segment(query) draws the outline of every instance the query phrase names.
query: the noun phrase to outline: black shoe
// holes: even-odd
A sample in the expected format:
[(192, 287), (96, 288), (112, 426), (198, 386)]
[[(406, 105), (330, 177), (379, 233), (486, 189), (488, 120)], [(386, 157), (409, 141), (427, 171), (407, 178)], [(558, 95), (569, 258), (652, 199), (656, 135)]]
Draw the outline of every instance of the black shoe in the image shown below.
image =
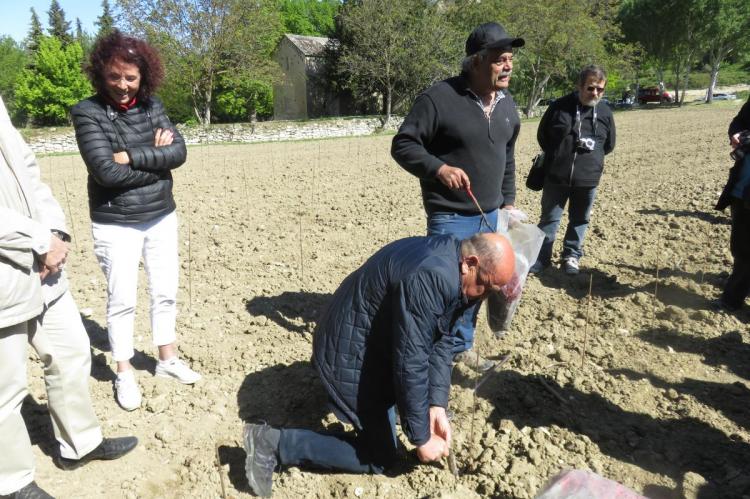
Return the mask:
[(280, 430), (272, 428), (266, 424), (259, 425), (255, 424), (246, 424), (244, 431), (244, 446), (247, 454), (245, 468), (246, 475), (250, 486), (256, 496), (271, 497), (273, 479), (273, 473), (278, 463), (278, 452), (280, 436)]
[(115, 460), (125, 455), (135, 448), (138, 443), (137, 437), (121, 437), (117, 438), (104, 438), (100, 444), (92, 451), (79, 459), (70, 459), (58, 456), (57, 463), (60, 468), (67, 470), (73, 470), (80, 467), (93, 460)]
[(13, 493), (8, 496), (1, 496), (6, 497), (9, 499), (54, 499), (54, 497), (49, 494), (42, 489), (33, 481), (17, 491)]

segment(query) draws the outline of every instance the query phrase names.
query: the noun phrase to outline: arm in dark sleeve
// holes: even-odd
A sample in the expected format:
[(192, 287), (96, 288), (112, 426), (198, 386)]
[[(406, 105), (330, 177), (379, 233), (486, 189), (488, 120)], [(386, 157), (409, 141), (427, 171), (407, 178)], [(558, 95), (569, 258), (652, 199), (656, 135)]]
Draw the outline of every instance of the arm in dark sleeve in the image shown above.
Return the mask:
[(616, 130), (614, 116), (610, 116), (609, 123), (608, 135), (606, 141), (604, 145), (604, 150), (605, 154), (608, 154), (614, 150), (616, 142)]
[(151, 111), (154, 121), (154, 134), (157, 128), (173, 130), (173, 141), (171, 145), (157, 147), (153, 146), (137, 147), (129, 147), (126, 149), (130, 157), (133, 168), (137, 170), (151, 171), (155, 172), (174, 169), (182, 165), (186, 159), (186, 146), (183, 138), (177, 129), (176, 129), (167, 116), (162, 103), (157, 99), (153, 98), (154, 102)]
[[(445, 397), (441, 394), (449, 389), (449, 373), (447, 387), (442, 385), (446, 380), (444, 368), (440, 368), (437, 363), (445, 356), (444, 346), (440, 346), (440, 353), (435, 353), (434, 336), (437, 330), (437, 322), (445, 307), (444, 299), (445, 293), (439, 290), (446, 287), (433, 272), (422, 272), (413, 275), (398, 284), (393, 294), (393, 377), (395, 393), (404, 432), (411, 443), (417, 446), (423, 445), (430, 439), (429, 408), (434, 395), (441, 402)], [(432, 376), (436, 377), (434, 387), (432, 383)]]
[(429, 378), (430, 384), (429, 405), (447, 408), (449, 399), (453, 353), (453, 340), (448, 331), (442, 331), (439, 339), (434, 345), (432, 352), (429, 359), (430, 365)]
[(547, 134), (548, 129), (551, 118), (554, 108), (554, 104), (550, 104), (545, 112), (542, 117), (538, 126), (537, 133), (537, 141), (542, 150), (546, 152), (550, 147), (550, 141)]
[(435, 177), (438, 169), (446, 162), (431, 154), (427, 149), (436, 132), (437, 124), (437, 112), (433, 102), (429, 97), (423, 94), (417, 98), (412, 109), (405, 119), (392, 142), (391, 154), (395, 161), (408, 172), (422, 179), (431, 179)]
[(113, 188), (127, 188), (138, 187), (155, 183), (159, 180), (159, 176), (153, 173), (134, 170), (131, 166), (115, 162), (113, 158), (114, 151), (111, 143), (108, 139), (99, 123), (82, 109), (77, 106), (72, 109), (71, 114), (80, 153), (92, 178), (101, 186)]
[(744, 130), (750, 130), (750, 98), (748, 98), (748, 101), (744, 104), (739, 112), (731, 122), (729, 127), (728, 134), (730, 137)]
[(513, 205), (515, 202), (516, 193), (515, 180), (515, 154), (514, 150), (516, 141), (520, 130), (520, 122), (515, 127), (512, 137), (506, 147), (506, 162), (501, 191), (503, 195), (503, 205)]

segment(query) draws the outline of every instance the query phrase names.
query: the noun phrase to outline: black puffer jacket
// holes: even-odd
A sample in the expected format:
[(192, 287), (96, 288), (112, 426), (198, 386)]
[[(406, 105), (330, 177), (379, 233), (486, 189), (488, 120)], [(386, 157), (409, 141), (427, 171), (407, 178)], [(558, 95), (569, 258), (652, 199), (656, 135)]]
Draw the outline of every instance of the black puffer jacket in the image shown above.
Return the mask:
[[(182, 137), (166, 116), (162, 102), (154, 97), (143, 103), (139, 103), (127, 111), (118, 111), (100, 97), (94, 96), (76, 104), (71, 111), (72, 118), (79, 150), (88, 170), (88, 189), (91, 220), (98, 223), (115, 223), (126, 224), (147, 222), (170, 213), (176, 208), (172, 192), (173, 179), (170, 170), (178, 167), (184, 163), (186, 158), (186, 147)], [(154, 147), (154, 136), (156, 128), (171, 129), (174, 134), (173, 142), (170, 146)], [(130, 165), (117, 164), (113, 159), (113, 153), (127, 151), (131, 161)]]
[(452, 236), (408, 238), (396, 241), (384, 247), (344, 280), (334, 295), (316, 330), (313, 343), (313, 361), (334, 404), (357, 428), (361, 429), (358, 414), (398, 405), (403, 430), (411, 442), (418, 446), (428, 442), (430, 435), (428, 410), (431, 405), (447, 408), (452, 358), (451, 325), (468, 305), (461, 290), (459, 268), (460, 242)]

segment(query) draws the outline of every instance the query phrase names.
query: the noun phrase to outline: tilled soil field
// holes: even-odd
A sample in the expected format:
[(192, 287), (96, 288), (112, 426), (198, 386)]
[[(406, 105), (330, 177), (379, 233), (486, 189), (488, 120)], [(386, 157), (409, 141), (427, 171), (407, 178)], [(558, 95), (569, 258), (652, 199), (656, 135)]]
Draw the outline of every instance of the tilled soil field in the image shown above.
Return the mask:
[[(750, 497), (750, 354), (747, 307), (734, 316), (713, 311), (708, 303), (718, 295), (731, 264), (728, 215), (712, 210), (730, 165), (725, 129), (741, 103), (633, 111), (616, 114), (619, 144), (608, 160), (593, 214), (580, 276), (568, 277), (555, 267), (529, 281), (509, 335), (495, 340), (481, 314), (477, 344), (482, 355), (510, 359), (475, 390), (477, 377), (460, 365), (454, 369), (451, 409), (455, 412), (453, 449), (460, 474), (454, 478), (446, 464), (423, 467), (409, 450), (393, 476), (360, 476), (287, 469), (275, 475), (275, 497), (533, 497), (549, 478), (564, 468), (587, 468), (654, 498)], [(250, 494), (243, 470), (242, 421), (265, 421), (274, 425), (337, 429), (342, 427), (325, 408), (325, 394), (309, 361), (316, 319), (340, 281), (386, 242), (426, 231), (417, 181), (389, 159), (390, 136), (253, 145), (219, 145), (190, 147), (187, 164), (175, 172), (181, 243), (179, 338), (181, 352), (205, 378), (192, 388), (153, 376), (156, 354), (150, 337), (145, 276), (139, 291), (135, 364), (144, 395), (143, 407), (128, 414), (113, 399), (113, 372), (105, 330), (105, 282), (93, 255), (85, 191), (86, 171), (78, 155), (42, 158), (43, 175), (71, 217), (76, 240), (68, 264), (73, 290), (91, 339), (93, 363), (90, 387), (106, 436), (136, 434), (142, 442), (132, 454), (116, 462), (95, 462), (71, 473), (56, 469), (50, 457), (55, 451), (39, 362), (31, 362), (31, 394), (23, 408), (37, 453), (37, 482), (60, 498), (246, 497)], [(522, 187), (533, 154), (537, 121), (523, 123), (517, 151), (519, 193), (517, 205), (537, 221), (540, 195)]]

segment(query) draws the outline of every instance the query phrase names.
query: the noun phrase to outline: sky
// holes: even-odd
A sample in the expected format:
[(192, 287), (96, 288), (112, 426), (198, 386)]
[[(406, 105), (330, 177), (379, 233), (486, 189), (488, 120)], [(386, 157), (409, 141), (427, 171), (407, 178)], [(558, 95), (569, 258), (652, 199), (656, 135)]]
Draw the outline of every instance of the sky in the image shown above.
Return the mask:
[[(2, 0), (2, 7), (0, 11), (0, 35), (8, 35), (20, 42), (28, 33), (31, 18), (30, 7), (34, 8), (45, 30), (48, 28), (48, 12), (51, 0)], [(96, 30), (94, 23), (96, 19), (101, 13), (101, 0), (58, 0), (59, 4), (65, 13), (66, 18), (71, 24), (72, 31), (75, 30), (75, 18), (80, 18), (84, 31), (94, 34)], [(116, 2), (110, 1), (111, 6)]]

